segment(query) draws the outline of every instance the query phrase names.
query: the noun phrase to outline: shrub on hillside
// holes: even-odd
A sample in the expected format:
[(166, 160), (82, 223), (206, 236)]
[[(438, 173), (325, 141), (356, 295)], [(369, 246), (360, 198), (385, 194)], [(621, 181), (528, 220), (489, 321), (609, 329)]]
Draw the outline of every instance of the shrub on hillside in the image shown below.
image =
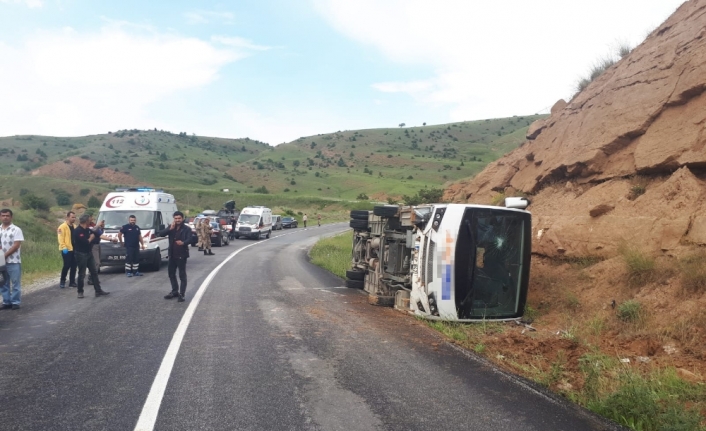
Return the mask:
[(102, 201), (98, 198), (96, 196), (92, 196), (88, 199), (87, 206), (90, 208), (98, 208), (102, 205)]
[(270, 194), (269, 193), (268, 189), (264, 186), (262, 186), (253, 190), (254, 193), (266, 194)]
[(57, 205), (62, 206), (66, 206), (71, 204), (71, 195), (67, 193), (60, 193), (56, 195), (56, 197)]
[(369, 200), (369, 199), (368, 195), (364, 193), (360, 193), (356, 198), (358, 200)]
[(32, 194), (28, 194), (23, 197), (22, 205), (22, 209), (31, 209), (43, 211), (47, 211), (50, 209), (50, 205), (46, 199)]

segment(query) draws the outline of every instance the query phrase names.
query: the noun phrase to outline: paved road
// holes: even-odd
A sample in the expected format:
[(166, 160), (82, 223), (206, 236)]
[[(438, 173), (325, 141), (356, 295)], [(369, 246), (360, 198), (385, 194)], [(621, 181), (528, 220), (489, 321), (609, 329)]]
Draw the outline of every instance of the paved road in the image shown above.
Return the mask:
[[(306, 251), (320, 235), (342, 230), (345, 225), (277, 232), (269, 241), (240, 240), (214, 250), (218, 255), (209, 257), (194, 253), (188, 264), (190, 283), (185, 304), (161, 299), (169, 290), (165, 264), (161, 271), (129, 280), (117, 269), (104, 271), (102, 278), (109, 297), (77, 299), (75, 290), (50, 288), (25, 295), (21, 311), (0, 311), (0, 429), (8, 430), (134, 430), (139, 419), (146, 429), (171, 430), (586, 430), (608, 429), (605, 424), (571, 405), (551, 399), (444, 343), (421, 323), (394, 310), (368, 306), (362, 291), (341, 288), (343, 281), (306, 262)], [(196, 298), (195, 293), (216, 266), (238, 249), (243, 249), (225, 263)], [(186, 329), (180, 344), (172, 341), (178, 328)], [(159, 369), (164, 373), (165, 392), (159, 391)], [(164, 353), (175, 352), (173, 368)]]

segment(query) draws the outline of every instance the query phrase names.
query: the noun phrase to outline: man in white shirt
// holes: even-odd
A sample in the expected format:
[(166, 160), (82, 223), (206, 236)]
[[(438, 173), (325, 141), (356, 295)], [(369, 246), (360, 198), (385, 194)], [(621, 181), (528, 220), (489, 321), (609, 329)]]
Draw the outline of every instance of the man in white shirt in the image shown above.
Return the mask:
[(2, 209), (0, 212), (0, 246), (5, 257), (7, 277), (4, 284), (0, 288), (3, 300), (2, 309), (19, 309), (21, 300), (21, 260), (20, 251), (21, 245), (24, 240), (22, 230), (18, 227), (12, 224), (13, 212), (9, 209)]

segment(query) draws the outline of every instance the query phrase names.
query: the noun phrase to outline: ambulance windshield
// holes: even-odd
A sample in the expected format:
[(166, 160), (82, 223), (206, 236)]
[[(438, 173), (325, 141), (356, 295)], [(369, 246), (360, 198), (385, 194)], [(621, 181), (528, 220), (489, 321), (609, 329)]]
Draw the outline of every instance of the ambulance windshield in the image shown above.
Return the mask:
[(155, 229), (156, 212), (154, 211), (137, 210), (139, 211), (101, 211), (98, 216), (97, 223), (105, 219), (105, 230), (118, 230), (124, 225), (129, 223), (129, 216), (134, 215), (136, 218), (136, 223), (140, 228), (141, 230), (150, 229)]
[(254, 214), (240, 214), (239, 218), (238, 219), (238, 223), (244, 224), (248, 224), (253, 225), (258, 223), (260, 219), (260, 215)]

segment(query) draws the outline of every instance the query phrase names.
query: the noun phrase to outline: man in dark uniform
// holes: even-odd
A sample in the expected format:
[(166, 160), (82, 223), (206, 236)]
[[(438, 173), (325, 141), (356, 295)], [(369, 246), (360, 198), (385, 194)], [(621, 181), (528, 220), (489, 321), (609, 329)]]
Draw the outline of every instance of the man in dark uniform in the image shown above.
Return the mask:
[(230, 238), (228, 239), (235, 239), (236, 227), (237, 223), (237, 219), (233, 216), (231, 216), (230, 221), (231, 227)]
[(95, 261), (91, 250), (92, 244), (96, 238), (94, 233), (90, 230), (89, 226), (90, 216), (84, 213), (79, 219), (79, 226), (74, 229), (73, 238), (74, 250), (78, 268), (78, 277), (77, 282), (78, 298), (84, 298), (84, 280), (87, 267), (94, 282), (95, 297), (108, 295), (110, 293), (102, 290), (96, 269)]
[(139, 253), (140, 247), (143, 251), (145, 248), (141, 232), (140, 227), (136, 225), (136, 217), (133, 215), (129, 215), (129, 224), (123, 225), (118, 234), (118, 239), (121, 246), (124, 244), (126, 252), (125, 263), (125, 269), (127, 277), (138, 276), (144, 275), (138, 271), (139, 267)]
[[(172, 288), (171, 292), (163, 298), (167, 299), (178, 298), (178, 302), (184, 302), (185, 291), (187, 286), (186, 263), (189, 256), (189, 245), (192, 235), (191, 229), (183, 223), (183, 213), (176, 211), (173, 215), (174, 221), (165, 229), (157, 233), (157, 236), (169, 238), (169, 258), (168, 273)], [(177, 281), (176, 272), (178, 268), (181, 287)]]

